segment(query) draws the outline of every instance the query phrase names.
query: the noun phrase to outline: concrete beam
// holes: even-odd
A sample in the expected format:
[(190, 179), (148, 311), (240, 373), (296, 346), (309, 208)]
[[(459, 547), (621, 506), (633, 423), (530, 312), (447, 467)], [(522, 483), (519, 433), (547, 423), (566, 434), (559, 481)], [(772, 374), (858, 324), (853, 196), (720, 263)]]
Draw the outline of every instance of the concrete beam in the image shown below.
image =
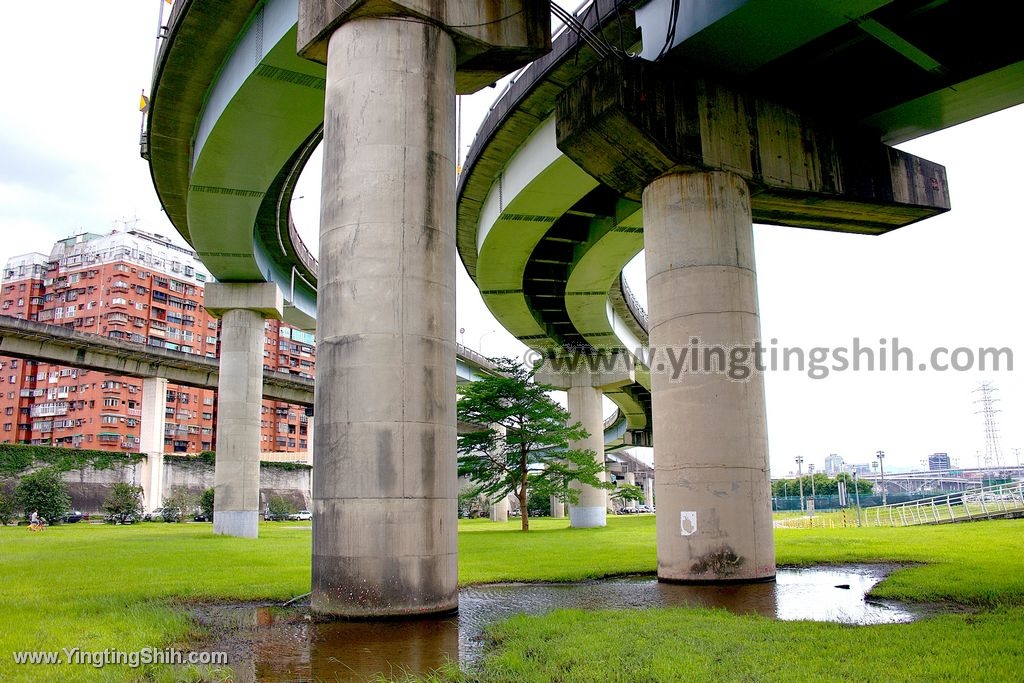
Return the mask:
[(347, 21), (366, 17), (387, 18), (403, 17), (428, 22), (441, 27), (452, 36), (456, 49), (456, 90), (458, 94), (469, 94), (492, 84), (510, 72), (533, 61), (551, 49), (549, 6), (530, 0), (485, 0), (470, 2), (451, 0), (440, 2), (436, 0), (300, 0), (297, 43), (299, 55), (327, 65), (329, 39), (338, 26)]
[(261, 314), (264, 319), (281, 319), (283, 315), (283, 294), (276, 284), (269, 282), (239, 283), (223, 283), (219, 282), (206, 284), (204, 296), (204, 306), (209, 314), (220, 318), (228, 310), (248, 310)]
[[(0, 355), (37, 360), (44, 362), (138, 378), (162, 377), (175, 384), (207, 389), (216, 389), (219, 381), (219, 363), (216, 359), (107, 338), (95, 334), (75, 332), (63, 327), (21, 320), (7, 316), (0, 316)], [(313, 381), (293, 375), (264, 370), (262, 388), (264, 398), (306, 406), (313, 406)]]
[(616, 389), (635, 382), (632, 357), (627, 354), (616, 352), (599, 352), (590, 355), (576, 354), (574, 358), (570, 353), (557, 358), (544, 358), (543, 363), (534, 371), (534, 380), (537, 384), (548, 385), (557, 390), (568, 391), (573, 387), (584, 386), (605, 390)]
[(750, 187), (752, 216), (755, 222), (830, 230), (879, 234), (949, 210), (949, 198), (945, 167), (879, 143), (877, 134), (851, 127), (832, 127), (788, 107), (701, 75), (685, 74), (652, 64), (609, 60), (598, 65), (560, 95), (556, 114), (558, 147), (595, 178), (637, 201), (644, 187), (663, 174), (691, 170), (723, 170), (744, 178)]

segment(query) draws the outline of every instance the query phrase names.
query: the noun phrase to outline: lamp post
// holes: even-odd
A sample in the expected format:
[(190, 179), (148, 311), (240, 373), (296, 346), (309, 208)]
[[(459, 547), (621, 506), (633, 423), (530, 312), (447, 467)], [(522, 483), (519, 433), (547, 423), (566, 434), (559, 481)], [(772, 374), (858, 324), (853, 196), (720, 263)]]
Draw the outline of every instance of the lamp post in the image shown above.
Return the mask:
[(803, 488), (802, 473), (802, 464), (804, 460), (803, 456), (798, 456), (794, 459), (798, 466), (798, 472), (800, 492), (800, 506), (801, 512), (805, 511), (804, 492)]
[(812, 518), (816, 507), (816, 497), (814, 476), (815, 468), (815, 464), (809, 464), (809, 474), (811, 478), (812, 495), (811, 499), (810, 514)]
[(851, 469), (853, 474), (854, 489), (858, 516), (858, 527), (862, 526), (861, 515), (861, 509), (859, 495), (858, 473), (856, 465), (851, 465)]
[(881, 485), (882, 501), (882, 505), (887, 505), (887, 499), (884, 472), (884, 462), (885, 452), (881, 450), (876, 452), (878, 460)]

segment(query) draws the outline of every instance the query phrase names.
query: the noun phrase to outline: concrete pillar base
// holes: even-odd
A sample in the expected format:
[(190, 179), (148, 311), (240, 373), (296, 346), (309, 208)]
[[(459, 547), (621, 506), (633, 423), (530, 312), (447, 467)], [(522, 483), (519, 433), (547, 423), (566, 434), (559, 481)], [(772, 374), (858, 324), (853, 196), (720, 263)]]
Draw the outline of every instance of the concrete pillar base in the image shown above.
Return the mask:
[(213, 530), (215, 534), (249, 538), (258, 538), (259, 513), (252, 510), (217, 510), (214, 515)]
[(509, 504), (508, 497), (504, 497), (499, 500), (493, 501), (490, 510), (490, 521), (495, 522), (508, 522)]
[(259, 463), (263, 373), (264, 317), (280, 317), (282, 309), (282, 293), (273, 283), (212, 283), (207, 286), (205, 299), (207, 311), (222, 317), (217, 405), (217, 453), (214, 478), (214, 533), (251, 538), (258, 537), (260, 467)]
[(457, 487), (455, 397), (455, 148), (455, 48), (450, 35), (432, 23), (360, 16), (338, 26), (329, 37), (325, 112), (318, 296), (314, 463), (311, 605), (314, 613), (344, 618), (409, 617), (457, 609)]
[(596, 507), (582, 507), (569, 505), (569, 512), (570, 526), (573, 528), (594, 528), (606, 526), (606, 508), (602, 506)]
[(550, 498), (551, 516), (553, 518), (565, 518), (565, 506), (564, 502), (553, 496)]
[[(749, 363), (745, 377), (732, 379), (727, 366), (673, 375), (666, 372), (651, 372), (653, 423), (657, 448), (655, 489), (658, 509), (656, 524), (659, 579), (677, 582), (733, 582), (770, 580), (775, 574), (766, 417), (762, 376)], [(683, 348), (751, 349), (760, 337), (749, 191), (743, 178), (728, 172), (691, 172), (662, 176), (644, 189), (643, 205), (650, 322), (650, 347), (661, 353), (674, 350), (679, 358)]]

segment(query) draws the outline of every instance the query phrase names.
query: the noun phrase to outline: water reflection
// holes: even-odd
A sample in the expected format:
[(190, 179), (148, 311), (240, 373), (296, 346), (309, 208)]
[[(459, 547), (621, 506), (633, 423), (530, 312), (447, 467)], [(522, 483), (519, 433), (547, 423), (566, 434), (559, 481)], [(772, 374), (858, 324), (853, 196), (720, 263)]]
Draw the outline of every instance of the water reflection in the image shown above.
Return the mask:
[(307, 611), (260, 608), (221, 608), (225, 612), (211, 620), (221, 627), (237, 626), (232, 661), (238, 680), (281, 681), (327, 680), (332, 681), (363, 681), (378, 675), (424, 674), (451, 660), (464, 665), (475, 663), (483, 653), (483, 631), (486, 626), (518, 613), (541, 614), (560, 607), (593, 610), (684, 606), (723, 608), (738, 614), (754, 614), (787, 620), (804, 619), (860, 624), (905, 622), (916, 616), (899, 604), (865, 601), (864, 594), (887, 574), (887, 569), (874, 566), (781, 570), (776, 582), (725, 586), (686, 586), (659, 583), (651, 577), (614, 579), (574, 584), (505, 584), (466, 588), (461, 591), (459, 616), (433, 620), (378, 622), (313, 622)]

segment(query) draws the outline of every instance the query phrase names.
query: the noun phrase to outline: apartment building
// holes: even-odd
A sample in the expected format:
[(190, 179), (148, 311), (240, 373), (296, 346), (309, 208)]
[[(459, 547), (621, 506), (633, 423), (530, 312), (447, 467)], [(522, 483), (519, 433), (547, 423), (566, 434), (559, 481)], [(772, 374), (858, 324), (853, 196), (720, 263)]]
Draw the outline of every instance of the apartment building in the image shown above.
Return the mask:
[[(0, 286), (0, 313), (121, 340), (216, 358), (218, 349), (218, 321), (206, 313), (203, 303), (204, 285), (210, 278), (193, 252), (161, 236), (136, 230), (105, 234), (83, 233), (57, 242), (48, 255), (30, 254), (9, 259)], [(27, 360), (0, 357), (0, 441), (125, 451), (138, 450), (142, 395), (142, 380)], [(166, 393), (165, 452), (192, 453), (215, 449), (216, 392), (170, 384)], [(270, 320), (266, 325), (265, 367), (313, 376), (312, 338)], [(264, 401), (263, 451), (306, 451), (306, 419), (300, 407)]]

